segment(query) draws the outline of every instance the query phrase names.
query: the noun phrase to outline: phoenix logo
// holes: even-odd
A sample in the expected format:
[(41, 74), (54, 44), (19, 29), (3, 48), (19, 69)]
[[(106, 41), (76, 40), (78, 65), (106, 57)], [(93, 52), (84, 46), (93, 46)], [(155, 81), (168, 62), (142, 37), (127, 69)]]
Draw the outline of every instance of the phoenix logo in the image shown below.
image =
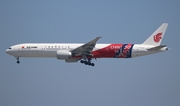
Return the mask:
[(157, 44), (162, 38), (162, 33), (159, 33), (154, 36), (154, 40)]

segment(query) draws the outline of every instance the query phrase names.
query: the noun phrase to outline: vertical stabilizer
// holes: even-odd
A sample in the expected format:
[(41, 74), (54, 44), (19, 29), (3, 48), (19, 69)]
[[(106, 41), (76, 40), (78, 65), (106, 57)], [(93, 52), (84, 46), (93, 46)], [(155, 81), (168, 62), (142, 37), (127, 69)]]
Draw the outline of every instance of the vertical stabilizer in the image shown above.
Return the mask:
[(168, 24), (169, 23), (163, 23), (150, 37), (143, 43), (141, 44), (145, 45), (149, 45), (158, 46), (160, 45), (166, 31)]

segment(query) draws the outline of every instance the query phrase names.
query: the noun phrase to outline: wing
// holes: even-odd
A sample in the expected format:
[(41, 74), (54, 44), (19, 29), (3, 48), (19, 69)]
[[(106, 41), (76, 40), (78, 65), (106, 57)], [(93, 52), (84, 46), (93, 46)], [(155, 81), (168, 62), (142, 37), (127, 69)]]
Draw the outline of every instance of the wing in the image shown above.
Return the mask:
[(72, 50), (71, 49), (71, 53), (74, 53), (72, 54), (76, 56), (83, 55), (91, 55), (91, 52), (95, 46), (97, 41), (102, 37), (96, 37), (95, 39), (85, 44), (83, 44), (83, 45), (76, 48)]

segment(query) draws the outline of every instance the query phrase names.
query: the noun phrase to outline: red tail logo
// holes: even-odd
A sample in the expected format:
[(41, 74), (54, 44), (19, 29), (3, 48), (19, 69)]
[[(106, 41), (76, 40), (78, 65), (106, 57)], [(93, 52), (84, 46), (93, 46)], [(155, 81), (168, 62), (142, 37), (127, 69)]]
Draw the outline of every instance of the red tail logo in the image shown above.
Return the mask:
[(158, 34), (154, 36), (154, 40), (157, 44), (162, 38), (162, 33), (158, 33)]

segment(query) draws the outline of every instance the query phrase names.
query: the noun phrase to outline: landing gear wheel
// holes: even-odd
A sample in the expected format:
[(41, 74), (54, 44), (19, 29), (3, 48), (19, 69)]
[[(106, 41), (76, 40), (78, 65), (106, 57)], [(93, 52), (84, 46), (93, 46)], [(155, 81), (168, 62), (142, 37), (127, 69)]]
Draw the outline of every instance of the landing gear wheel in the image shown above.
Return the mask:
[(86, 62), (82, 60), (79, 62), (84, 63)]
[(17, 61), (17, 64), (21, 63), (19, 62), (21, 61)]
[(94, 66), (96, 64), (92, 63), (91, 64), (91, 60), (92, 59), (88, 58), (88, 62), (85, 58), (84, 60), (80, 60), (80, 63), (91, 66)]
[(20, 63), (19, 58), (18, 56), (16, 59), (17, 60), (17, 64), (19, 64)]
[(83, 63), (86, 65), (88, 65), (88, 62), (86, 61)]

